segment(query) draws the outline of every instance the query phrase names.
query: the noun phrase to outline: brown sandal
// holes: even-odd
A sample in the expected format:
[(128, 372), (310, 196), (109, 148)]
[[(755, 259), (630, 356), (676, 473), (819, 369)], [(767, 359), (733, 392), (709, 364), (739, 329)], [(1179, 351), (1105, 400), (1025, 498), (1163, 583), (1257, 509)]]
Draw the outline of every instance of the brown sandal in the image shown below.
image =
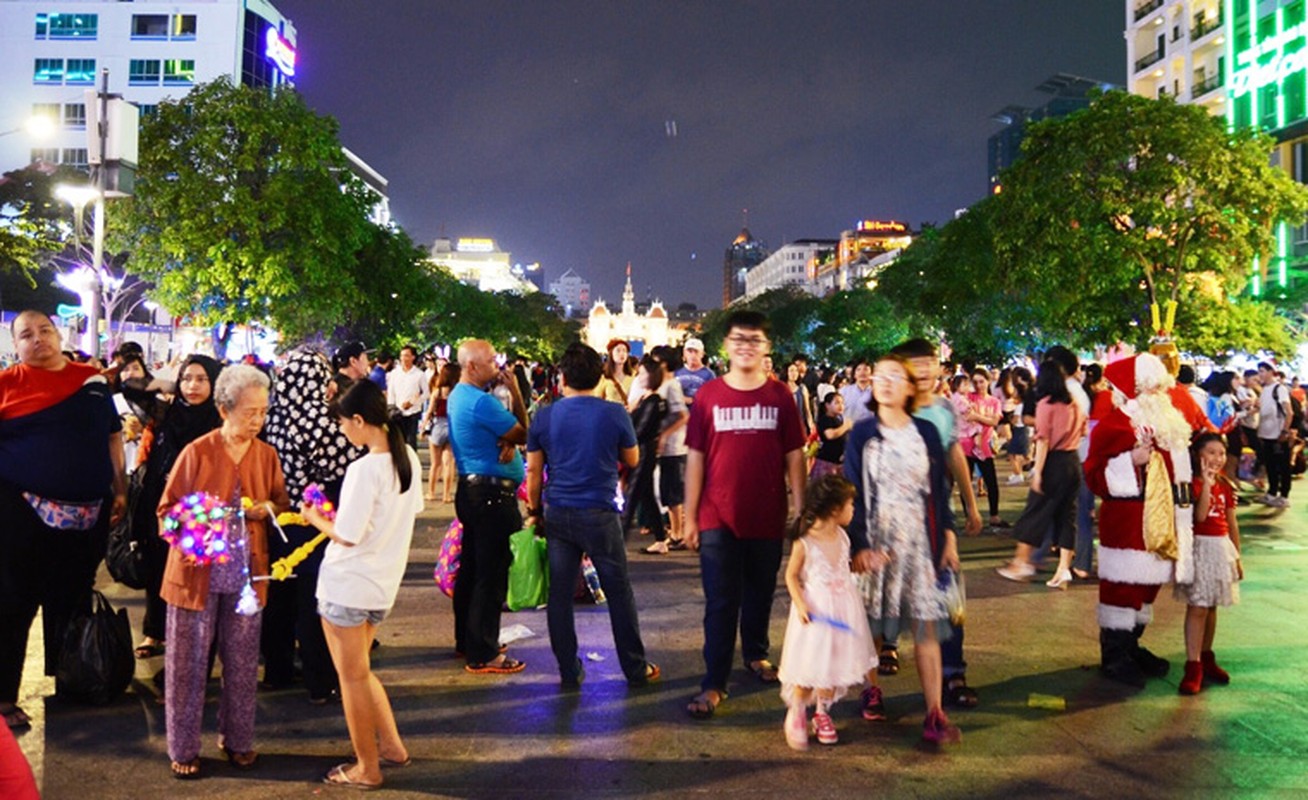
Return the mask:
[(240, 770), (248, 770), (253, 769), (256, 764), (259, 754), (255, 751), (236, 752), (224, 746), (221, 749), (229, 763), (234, 767)]
[(201, 759), (198, 757), (186, 762), (182, 762), (172, 761), (170, 766), (172, 777), (179, 780), (198, 780), (201, 776)]
[(717, 689), (705, 689), (686, 706), (689, 713), (694, 719), (709, 719), (713, 717), (717, 707), (727, 698), (727, 693)]

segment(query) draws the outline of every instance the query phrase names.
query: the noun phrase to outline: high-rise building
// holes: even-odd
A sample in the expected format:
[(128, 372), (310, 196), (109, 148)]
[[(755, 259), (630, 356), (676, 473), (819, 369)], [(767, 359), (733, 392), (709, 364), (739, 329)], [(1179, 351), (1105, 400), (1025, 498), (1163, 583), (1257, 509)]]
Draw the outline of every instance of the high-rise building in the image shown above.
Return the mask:
[[(20, 168), (37, 161), (87, 167), (88, 160), (86, 93), (100, 89), (100, 72), (109, 69), (109, 90), (138, 105), (145, 114), (165, 98), (181, 98), (193, 85), (225, 76), (248, 86), (271, 87), (293, 82), (296, 69), (296, 32), (292, 23), (267, 0), (81, 0), (77, 2), (32, 2), (28, 0), (0, 0), (0, 135), (0, 160), (0, 172)], [(34, 115), (53, 121), (53, 134), (46, 141), (37, 141), (23, 129)]]
[(589, 311), (591, 302), (591, 288), (589, 282), (584, 279), (570, 267), (558, 279), (549, 284), (549, 293), (555, 297), (564, 310), (565, 316), (571, 316), (575, 313), (584, 313)]
[(1119, 86), (1059, 72), (1038, 86), (1036, 90), (1053, 96), (1045, 104), (1035, 108), (1013, 105), (1008, 106), (993, 114), (991, 119), (1002, 124), (1003, 128), (988, 139), (988, 193), (993, 194), (1000, 192), (999, 173), (1014, 164), (1021, 156), (1020, 148), (1028, 126), (1044, 119), (1064, 116), (1089, 106), (1091, 90), (1109, 91)]
[(819, 239), (801, 239), (783, 246), (747, 272), (745, 299), (754, 297), (771, 290), (793, 285), (817, 296), (820, 292), (814, 279), (817, 265), (836, 250), (839, 240)]
[(726, 307), (746, 293), (746, 277), (749, 270), (759, 264), (770, 254), (766, 243), (754, 238), (746, 226), (725, 251), (723, 274), (723, 307)]
[[(1304, 47), (1308, 24), (1304, 0), (1126, 0), (1127, 69), (1132, 93), (1148, 97), (1170, 97), (1181, 103), (1201, 105), (1214, 115), (1223, 116), (1233, 128), (1257, 127), (1278, 141), (1271, 160), (1300, 183), (1308, 183), (1308, 48)], [(1254, 271), (1249, 290), (1256, 296), (1271, 286), (1286, 287), (1296, 278), (1308, 277), (1308, 225), (1279, 224), (1277, 228), (1275, 250), (1268, 263)]]

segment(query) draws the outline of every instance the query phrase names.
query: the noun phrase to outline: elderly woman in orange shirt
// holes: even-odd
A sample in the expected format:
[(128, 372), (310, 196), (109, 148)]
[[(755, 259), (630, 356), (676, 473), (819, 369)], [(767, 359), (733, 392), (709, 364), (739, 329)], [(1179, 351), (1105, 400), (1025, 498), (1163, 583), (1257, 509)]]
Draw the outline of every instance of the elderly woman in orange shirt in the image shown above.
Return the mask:
[(237, 365), (224, 368), (214, 386), (214, 399), (223, 420), (222, 427), (193, 441), (179, 456), (157, 509), (162, 519), (178, 501), (194, 493), (207, 493), (229, 507), (241, 506), (243, 497), (250, 500), (244, 511), (229, 518), (226, 538), (233, 557), (225, 563), (199, 564), (175, 547), (168, 555), (160, 596), (168, 603), (165, 699), (168, 746), (173, 777), (190, 780), (200, 776), (200, 732), (211, 642), (217, 636), (224, 683), (219, 710), (220, 748), (230, 763), (241, 770), (253, 767), (257, 757), (253, 744), (261, 613), (266, 597), (266, 583), (254, 583), (258, 606), (237, 608), (249, 578), (269, 574), (266, 520), (291, 506), (277, 452), (258, 438), (268, 412), (270, 380), (253, 366)]

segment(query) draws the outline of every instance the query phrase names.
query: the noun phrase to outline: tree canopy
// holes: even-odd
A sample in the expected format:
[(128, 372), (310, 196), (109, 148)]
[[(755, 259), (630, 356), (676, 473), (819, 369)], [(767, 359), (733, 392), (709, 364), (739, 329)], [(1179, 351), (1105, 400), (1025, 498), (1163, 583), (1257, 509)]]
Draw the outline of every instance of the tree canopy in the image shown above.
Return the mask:
[[(1244, 346), (1243, 341), (1218, 341), (1221, 321), (1203, 312), (1225, 314), (1250, 302), (1232, 300), (1244, 289), (1256, 258), (1265, 268), (1274, 244), (1274, 225), (1285, 220), (1298, 224), (1308, 215), (1308, 191), (1269, 161), (1274, 141), (1255, 130), (1228, 131), (1224, 120), (1209, 115), (1204, 108), (1113, 91), (1097, 97), (1086, 110), (1033, 124), (1022, 146), (1023, 158), (1001, 176), (1002, 193), (995, 198), (993, 224), (996, 264), (1002, 289), (1024, 292), (1037, 317), (1099, 342), (1139, 341), (1167, 327), (1165, 307), (1186, 301), (1190, 307), (1180, 319), (1191, 322), (1178, 330), (1181, 347), (1190, 348), (1187, 337), (1207, 337), (1206, 347)], [(1151, 304), (1165, 309), (1159, 327), (1147, 313)]]
[(374, 284), (358, 284), (360, 255), (386, 248), (384, 235), (371, 230), (366, 216), (371, 202), (363, 185), (352, 175), (338, 141), (336, 121), (313, 113), (292, 89), (270, 91), (234, 85), (225, 77), (194, 88), (183, 100), (160, 103), (156, 114), (142, 125), (137, 195), (127, 206), (132, 234), (132, 270), (155, 284), (153, 295), (169, 312), (209, 324), (267, 322), (293, 340), (331, 329)]

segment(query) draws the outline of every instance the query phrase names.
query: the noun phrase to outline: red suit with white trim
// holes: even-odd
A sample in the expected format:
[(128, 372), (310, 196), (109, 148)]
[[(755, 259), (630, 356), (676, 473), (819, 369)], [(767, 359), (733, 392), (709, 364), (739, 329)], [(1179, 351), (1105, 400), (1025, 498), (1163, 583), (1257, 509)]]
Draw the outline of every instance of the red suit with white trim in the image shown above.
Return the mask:
[[(1192, 425), (1174, 404), (1169, 391), (1174, 384), (1161, 360), (1147, 352), (1109, 365), (1104, 376), (1114, 388), (1116, 408), (1093, 429), (1084, 471), (1088, 487), (1102, 499), (1099, 520), (1099, 624), (1103, 673), (1109, 678), (1142, 687), (1146, 677), (1160, 677), (1168, 671), (1168, 663), (1139, 645), (1139, 640), (1152, 616), (1152, 605), (1161, 586), (1175, 579), (1186, 580), (1185, 571), (1192, 569), (1193, 508), (1190, 497), (1191, 463), (1188, 451)], [(1173, 541), (1171, 547), (1159, 548), (1159, 539)]]

